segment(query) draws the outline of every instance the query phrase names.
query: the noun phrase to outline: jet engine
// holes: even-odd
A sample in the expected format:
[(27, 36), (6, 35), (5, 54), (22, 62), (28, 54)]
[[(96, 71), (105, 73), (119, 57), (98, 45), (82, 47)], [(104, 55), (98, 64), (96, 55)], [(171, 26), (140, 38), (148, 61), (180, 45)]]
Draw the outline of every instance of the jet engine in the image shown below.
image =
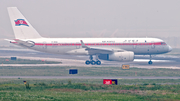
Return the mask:
[(127, 62), (135, 60), (134, 59), (134, 52), (126, 51), (124, 52), (116, 52), (112, 54), (101, 54), (97, 57), (99, 57), (99, 59), (113, 61), (118, 61)]

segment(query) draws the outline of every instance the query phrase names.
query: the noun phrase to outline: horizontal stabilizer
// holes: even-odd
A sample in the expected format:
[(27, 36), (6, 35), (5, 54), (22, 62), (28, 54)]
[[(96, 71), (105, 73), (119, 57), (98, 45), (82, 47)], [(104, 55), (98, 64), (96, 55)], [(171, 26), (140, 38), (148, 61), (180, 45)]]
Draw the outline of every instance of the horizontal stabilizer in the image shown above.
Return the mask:
[(4, 40), (12, 42), (10, 41), (14, 41), (15, 40), (5, 39)]
[(32, 41), (24, 41), (17, 39), (14, 40), (20, 45), (27, 47), (32, 47), (36, 44)]

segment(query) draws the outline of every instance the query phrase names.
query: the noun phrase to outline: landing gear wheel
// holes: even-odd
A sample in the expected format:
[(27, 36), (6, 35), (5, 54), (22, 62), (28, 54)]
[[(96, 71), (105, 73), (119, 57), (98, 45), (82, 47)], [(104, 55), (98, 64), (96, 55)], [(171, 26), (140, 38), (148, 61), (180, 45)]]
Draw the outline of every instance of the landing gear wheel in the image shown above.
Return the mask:
[(85, 63), (87, 65), (89, 65), (91, 63), (88, 59)]
[(96, 62), (93, 60), (91, 61), (91, 65), (95, 65)]
[(97, 60), (99, 61), (96, 61), (97, 66), (98, 65), (101, 65), (101, 61)]
[(150, 61), (147, 63), (151, 65), (151, 64), (154, 62)]

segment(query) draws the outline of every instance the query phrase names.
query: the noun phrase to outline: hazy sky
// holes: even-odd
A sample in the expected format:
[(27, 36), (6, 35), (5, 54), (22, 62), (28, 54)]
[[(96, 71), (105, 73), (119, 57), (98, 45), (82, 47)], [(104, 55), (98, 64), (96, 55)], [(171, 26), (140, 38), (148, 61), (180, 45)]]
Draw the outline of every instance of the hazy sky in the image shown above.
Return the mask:
[(1, 39), (8, 38), (14, 38), (14, 36), (7, 11), (7, 7), (17, 7), (26, 18), (40, 34), (45, 37), (147, 37), (180, 37), (180, 0), (0, 0), (0, 31)]

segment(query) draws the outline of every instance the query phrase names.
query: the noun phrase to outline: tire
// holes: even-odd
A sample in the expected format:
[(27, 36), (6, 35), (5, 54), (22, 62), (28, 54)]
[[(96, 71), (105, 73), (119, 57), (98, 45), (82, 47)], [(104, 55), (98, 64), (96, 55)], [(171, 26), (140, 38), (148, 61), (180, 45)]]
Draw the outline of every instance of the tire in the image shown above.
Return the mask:
[(85, 63), (87, 65), (89, 65), (91, 63), (88, 59)]
[(91, 62), (91, 65), (95, 65), (96, 63), (93, 59)]
[(101, 65), (101, 61), (97, 60), (99, 61), (96, 61), (97, 66), (98, 65)]
[(151, 61), (149, 61), (148, 64), (150, 65), (154, 62)]

